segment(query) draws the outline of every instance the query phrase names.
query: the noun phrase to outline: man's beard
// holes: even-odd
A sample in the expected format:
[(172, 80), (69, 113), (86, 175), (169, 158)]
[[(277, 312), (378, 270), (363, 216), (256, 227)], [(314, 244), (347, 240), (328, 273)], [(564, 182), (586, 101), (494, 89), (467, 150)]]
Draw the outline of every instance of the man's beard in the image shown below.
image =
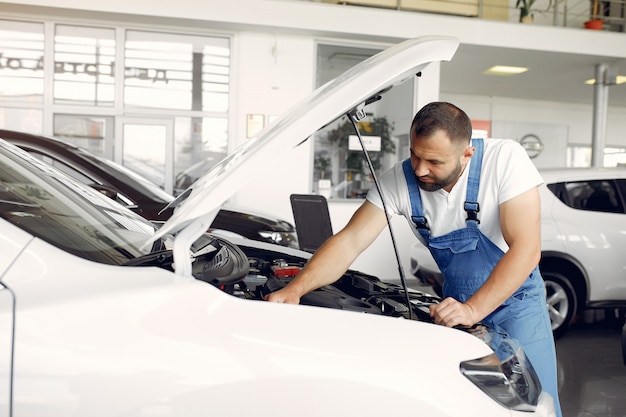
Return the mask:
[(423, 182), (417, 175), (416, 178), (417, 182), (420, 188), (425, 191), (432, 192), (446, 187), (451, 184), (458, 179), (462, 171), (462, 167), (459, 161), (457, 165), (452, 173), (448, 176), (442, 179), (437, 179), (433, 182)]

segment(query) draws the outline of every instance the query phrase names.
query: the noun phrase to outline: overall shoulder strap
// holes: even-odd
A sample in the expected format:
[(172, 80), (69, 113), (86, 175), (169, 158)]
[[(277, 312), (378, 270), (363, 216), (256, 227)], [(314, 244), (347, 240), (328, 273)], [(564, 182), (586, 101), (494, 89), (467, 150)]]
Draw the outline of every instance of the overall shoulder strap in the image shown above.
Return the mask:
[(409, 194), (411, 209), (412, 212), (411, 219), (413, 223), (422, 236), (428, 241), (430, 231), (425, 216), (424, 217), (419, 187), (412, 167), (410, 158), (403, 161), (402, 166), (405, 178), (407, 183)]
[(478, 218), (478, 213), (480, 209), (478, 201), (478, 194), (480, 182), (482, 164), (484, 149), (484, 143), (483, 139), (472, 139), (472, 144), (476, 149), (472, 158), (470, 166), (470, 171), (468, 177), (468, 182), (466, 196), (466, 200), (464, 204), (464, 208), (467, 214), (466, 224), (476, 226), (480, 221)]

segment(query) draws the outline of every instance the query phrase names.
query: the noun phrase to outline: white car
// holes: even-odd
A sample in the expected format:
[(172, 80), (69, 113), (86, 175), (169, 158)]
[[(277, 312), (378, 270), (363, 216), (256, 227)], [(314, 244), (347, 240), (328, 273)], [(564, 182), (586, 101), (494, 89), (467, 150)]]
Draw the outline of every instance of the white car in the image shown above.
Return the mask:
[[(626, 168), (574, 168), (568, 169), (546, 169), (540, 170), (545, 182), (540, 186), (542, 233), (542, 255), (539, 267), (546, 285), (548, 307), (555, 336), (559, 337), (565, 333), (576, 315), (589, 308), (626, 308), (626, 258), (623, 253), (626, 246)], [(425, 247), (419, 243), (413, 246), (411, 253), (411, 271), (423, 284), (431, 285), (436, 293), (441, 295), (442, 277), (436, 264)]]
[[(552, 398), (542, 391), (535, 372), (513, 340), (500, 340), (481, 325), (468, 331), (440, 326), (415, 319), (437, 298), (416, 292), (406, 293), (408, 314), (381, 314), (395, 305), (390, 296), (398, 291), (372, 277), (349, 271), (337, 285), (312, 294), (311, 306), (262, 302), (259, 293), (271, 283), (281, 285), (292, 277), (311, 254), (302, 251), (250, 240), (230, 240), (205, 233), (223, 202), (266, 163), (310, 136), (313, 132), (341, 114), (355, 109), (383, 90), (417, 73), (431, 61), (451, 59), (459, 43), (455, 39), (430, 37), (406, 41), (361, 64), (314, 93), (253, 140), (252, 138), (177, 198), (182, 204), (158, 231), (149, 222), (0, 139), (0, 388), (0, 416), (18, 417), (113, 416), (336, 416), (413, 414), (434, 417), (555, 416)], [(349, 297), (339, 286), (376, 295), (370, 300)], [(316, 297), (337, 302), (335, 308), (320, 308)]]

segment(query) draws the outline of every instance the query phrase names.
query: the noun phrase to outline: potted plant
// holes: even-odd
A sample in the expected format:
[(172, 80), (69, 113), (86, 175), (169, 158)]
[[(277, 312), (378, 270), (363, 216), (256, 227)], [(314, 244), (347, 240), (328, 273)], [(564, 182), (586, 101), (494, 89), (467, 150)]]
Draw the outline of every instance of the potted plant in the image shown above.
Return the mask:
[[(375, 135), (381, 137), (381, 151), (372, 153), (370, 156), (374, 169), (379, 170), (382, 164), (382, 159), (385, 154), (395, 152), (395, 145), (392, 139), (393, 125), (383, 116), (381, 117), (375, 117), (370, 121), (362, 121), (357, 123), (360, 133), (364, 135)], [(349, 172), (356, 173), (364, 173), (367, 171), (361, 151), (349, 151), (348, 146), (348, 136), (355, 133), (352, 123), (347, 120), (341, 124), (327, 134), (327, 140), (347, 155), (346, 164), (346, 168)]]
[(603, 28), (603, 20), (599, 18), (599, 0), (592, 0), (592, 11), (590, 20), (589, 20), (584, 23), (584, 27), (587, 29), (600, 30)]
[[(531, 9), (537, 0), (516, 0), (516, 7), (520, 9), (520, 17), (519, 21), (523, 23), (529, 23), (533, 21), (533, 16), (531, 12)], [(552, 0), (549, 0), (548, 6), (546, 7), (546, 11), (549, 10), (552, 5)]]
[[(327, 151), (340, 161), (337, 173), (330, 169), (330, 173), (336, 185), (345, 184), (351, 184), (346, 192), (346, 198), (360, 196), (370, 188), (371, 174), (364, 158), (361, 150), (351, 150), (349, 146), (349, 136), (355, 134), (353, 123), (343, 117), (335, 124), (329, 125), (321, 136), (325, 139), (332, 148)], [(395, 152), (396, 146), (392, 136), (394, 127), (385, 116), (378, 117), (368, 116), (368, 120), (358, 122), (357, 127), (360, 133), (365, 136), (380, 136), (381, 140), (380, 151), (371, 151), (369, 154), (374, 170), (378, 172), (383, 164), (384, 155)], [(316, 171), (321, 179), (321, 161), (317, 161)]]
[(329, 157), (326, 157), (322, 155), (319, 155), (315, 157), (314, 162), (314, 169), (319, 172), (319, 178), (321, 179), (325, 179), (327, 170), (330, 165), (331, 161)]

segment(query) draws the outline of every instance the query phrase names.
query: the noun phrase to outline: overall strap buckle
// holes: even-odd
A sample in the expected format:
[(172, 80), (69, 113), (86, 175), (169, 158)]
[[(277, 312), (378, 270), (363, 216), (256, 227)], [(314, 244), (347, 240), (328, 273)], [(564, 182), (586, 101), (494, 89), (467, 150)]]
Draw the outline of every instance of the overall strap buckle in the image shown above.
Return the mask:
[(480, 211), (479, 204), (478, 202), (470, 202), (466, 201), (464, 204), (464, 208), (467, 214), (466, 222), (467, 221), (475, 221), (476, 223), (480, 223), (480, 220), (478, 218), (478, 212)]
[(430, 229), (427, 223), (427, 219), (423, 216), (411, 216), (411, 218), (414, 224), (417, 229), (421, 229), (430, 230)]

